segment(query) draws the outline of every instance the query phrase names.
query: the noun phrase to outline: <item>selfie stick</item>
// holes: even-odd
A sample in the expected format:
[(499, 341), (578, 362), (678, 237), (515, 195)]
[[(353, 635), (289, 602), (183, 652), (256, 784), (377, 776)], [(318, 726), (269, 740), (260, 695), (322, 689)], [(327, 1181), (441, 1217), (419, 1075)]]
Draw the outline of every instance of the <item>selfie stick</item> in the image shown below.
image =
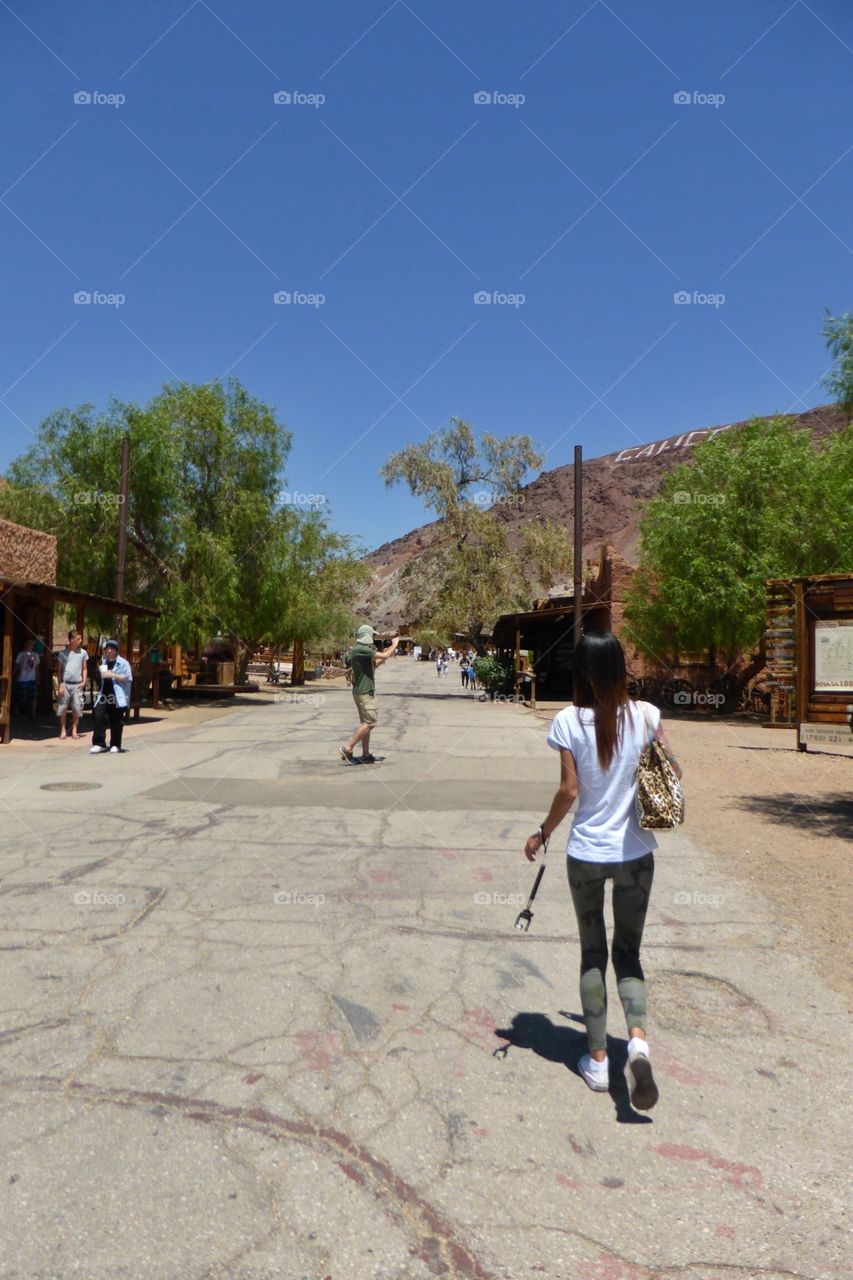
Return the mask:
[(545, 863), (544, 859), (547, 852), (547, 840), (543, 844), (543, 861), (539, 868), (526, 906), (519, 914), (515, 923), (515, 929), (526, 932), (528, 931), (532, 920), (532, 913), (531, 906), (535, 898), (545, 870)]

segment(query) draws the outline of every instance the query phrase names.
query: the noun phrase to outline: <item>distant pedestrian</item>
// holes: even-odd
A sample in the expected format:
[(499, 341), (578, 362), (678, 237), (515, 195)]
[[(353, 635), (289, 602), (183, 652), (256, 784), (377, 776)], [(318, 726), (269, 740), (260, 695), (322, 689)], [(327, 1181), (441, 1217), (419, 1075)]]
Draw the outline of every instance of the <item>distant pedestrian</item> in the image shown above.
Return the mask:
[(443, 652), (441, 658), (441, 674), (443, 677), (447, 677), (448, 665), (448, 658), (446, 652)]
[(33, 719), (36, 715), (36, 709), (40, 656), (35, 650), (35, 638), (29, 635), (24, 643), (24, 647), (18, 654), (15, 660), (13, 672), (14, 704), (17, 711), (25, 710)]
[(353, 696), (359, 716), (359, 726), (348, 741), (339, 750), (344, 762), (351, 765), (357, 763), (353, 748), (360, 742), (362, 747), (360, 763), (375, 764), (375, 757), (369, 752), (370, 733), (379, 720), (375, 694), (375, 668), (393, 656), (399, 644), (399, 637), (395, 635), (387, 649), (377, 653), (374, 643), (374, 628), (367, 623), (357, 629), (356, 642), (349, 652), (348, 661), (353, 676), (352, 685)]
[(468, 687), (472, 690), (476, 690), (477, 686), (477, 678), (474, 661), (469, 661), (469, 670)]
[(631, 1102), (638, 1110), (651, 1110), (658, 1098), (646, 1036), (646, 989), (639, 953), (654, 872), (655, 835), (640, 827), (635, 808), (639, 757), (654, 735), (661, 741), (679, 778), (682, 772), (660, 727), (660, 711), (650, 704), (633, 702), (629, 696), (622, 644), (611, 633), (587, 632), (574, 651), (574, 703), (556, 714), (547, 743), (560, 752), (561, 780), (545, 821), (527, 841), (523, 852), (531, 863), (578, 797), (578, 804), (567, 846), (568, 876), (578, 927), (581, 952), (580, 993), (589, 1050), (579, 1061), (580, 1074), (591, 1089), (604, 1092), (610, 1087), (606, 1045), (606, 974), (608, 947), (604, 913), (605, 881), (612, 879), (613, 940), (612, 958), (628, 1031), (628, 1069), (631, 1079)]
[(469, 677), (469, 667), (467, 658), (463, 655), (460, 661), (460, 671), (462, 687), (467, 689)]
[(67, 714), (70, 706), (72, 716), (72, 738), (77, 740), (81, 738), (78, 728), (83, 711), (83, 691), (88, 673), (88, 653), (82, 646), (82, 635), (73, 630), (68, 632), (68, 644), (58, 655), (59, 671), (59, 699), (57, 710), (61, 741), (67, 738)]
[[(132, 670), (128, 661), (119, 655), (119, 646), (115, 639), (105, 641), (103, 661), (98, 669), (99, 687), (94, 706), (94, 728), (90, 753), (95, 754), (104, 752), (119, 753), (121, 749), (125, 709), (129, 707), (132, 678)], [(109, 725), (110, 745), (106, 746), (106, 732)]]

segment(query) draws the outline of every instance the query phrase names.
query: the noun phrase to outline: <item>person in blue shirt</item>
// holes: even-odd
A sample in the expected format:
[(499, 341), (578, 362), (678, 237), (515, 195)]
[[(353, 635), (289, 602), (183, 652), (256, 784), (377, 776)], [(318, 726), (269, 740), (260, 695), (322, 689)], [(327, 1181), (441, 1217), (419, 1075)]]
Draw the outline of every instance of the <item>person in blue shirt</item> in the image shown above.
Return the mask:
[[(125, 709), (129, 706), (132, 678), (132, 670), (128, 661), (118, 655), (118, 641), (111, 639), (105, 642), (103, 659), (98, 671), (100, 683), (94, 706), (94, 728), (90, 753), (96, 754), (108, 751), (112, 753), (120, 753)], [(110, 731), (110, 745), (107, 749), (106, 740), (107, 725)]]

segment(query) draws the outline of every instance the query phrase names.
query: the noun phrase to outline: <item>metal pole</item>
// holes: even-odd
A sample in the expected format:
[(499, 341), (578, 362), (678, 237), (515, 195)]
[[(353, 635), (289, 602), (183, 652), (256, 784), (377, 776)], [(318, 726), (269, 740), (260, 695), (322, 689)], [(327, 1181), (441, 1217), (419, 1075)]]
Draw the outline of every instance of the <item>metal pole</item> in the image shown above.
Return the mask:
[(582, 526), (582, 446), (576, 445), (574, 449), (574, 604), (573, 631), (573, 648), (578, 645), (582, 637), (582, 602), (583, 582), (582, 569), (583, 565)]
[[(122, 439), (121, 460), (117, 562), (115, 588), (115, 599), (123, 601), (126, 558), (127, 532), (127, 515), (130, 459), (130, 442), (128, 436)], [(122, 614), (116, 613), (116, 638), (120, 638)]]

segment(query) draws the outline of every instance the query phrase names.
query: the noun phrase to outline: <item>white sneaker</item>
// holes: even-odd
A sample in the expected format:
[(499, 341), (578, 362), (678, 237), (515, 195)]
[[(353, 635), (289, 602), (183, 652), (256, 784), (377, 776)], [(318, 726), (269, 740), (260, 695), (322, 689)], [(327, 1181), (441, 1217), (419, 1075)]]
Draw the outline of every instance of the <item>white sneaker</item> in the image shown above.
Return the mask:
[(631, 1104), (635, 1109), (644, 1111), (652, 1109), (658, 1101), (659, 1092), (653, 1076), (647, 1042), (633, 1037), (628, 1044), (627, 1070)]
[(118, 753), (120, 752), (120, 748), (116, 746), (111, 746), (109, 749), (110, 753)]
[(605, 1092), (609, 1091), (609, 1065), (606, 1057), (602, 1063), (593, 1060), (589, 1054), (584, 1054), (579, 1061), (579, 1072), (592, 1091)]
[(97, 754), (105, 752), (107, 749), (104, 747), (97, 745), (95, 745), (90, 748), (90, 754)]

